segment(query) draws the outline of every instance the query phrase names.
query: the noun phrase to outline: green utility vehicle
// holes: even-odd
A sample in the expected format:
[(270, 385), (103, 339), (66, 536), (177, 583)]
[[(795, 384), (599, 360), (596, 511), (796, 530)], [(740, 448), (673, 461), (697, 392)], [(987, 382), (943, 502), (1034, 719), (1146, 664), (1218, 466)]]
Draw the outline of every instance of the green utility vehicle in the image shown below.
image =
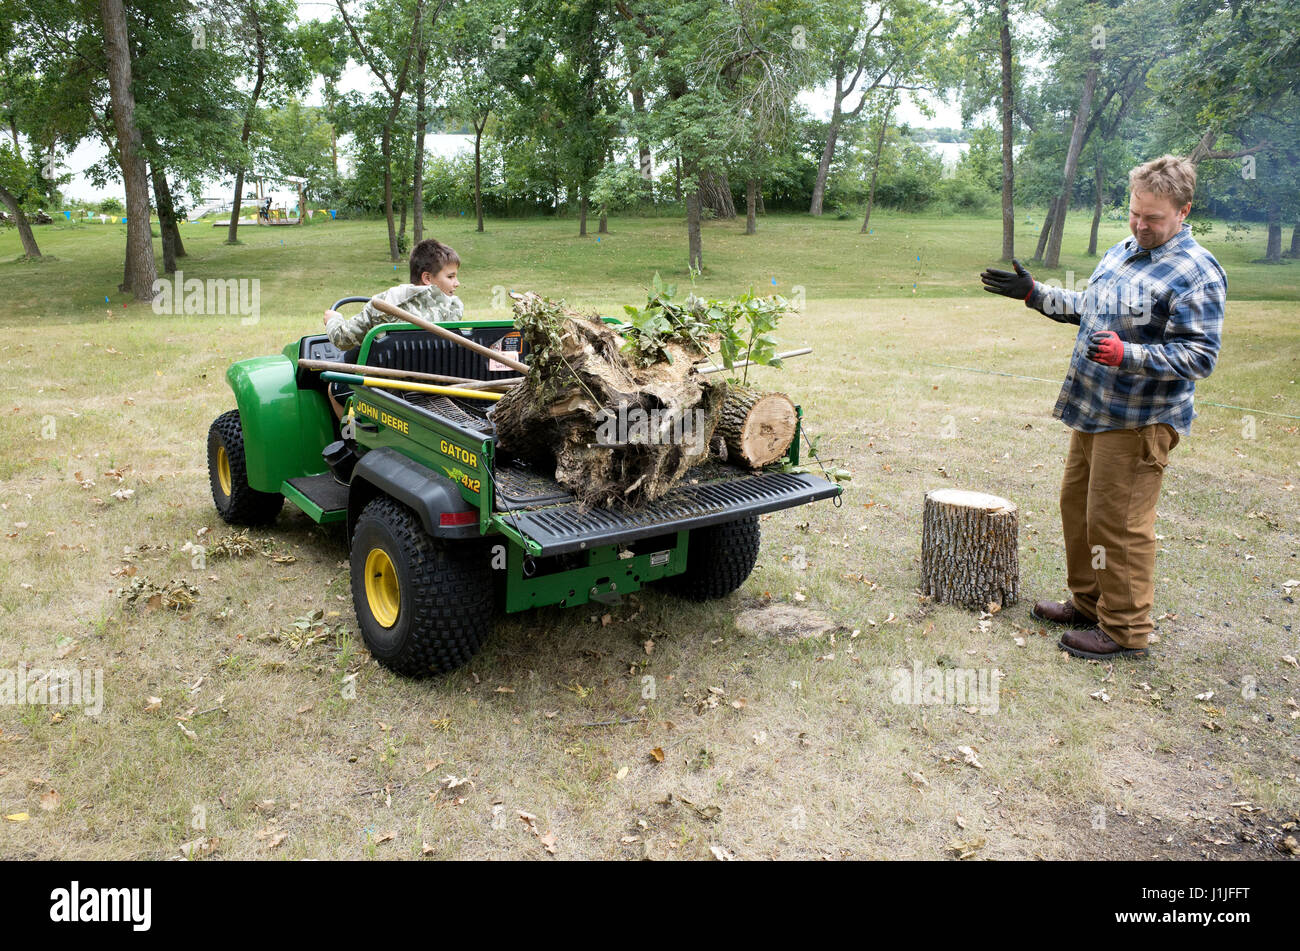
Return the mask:
[[(551, 476), (498, 452), (488, 402), (357, 385), (341, 423), (334, 417), (320, 372), (300, 365), (300, 360), (343, 361), (343, 356), (322, 333), (291, 342), (280, 354), (238, 361), (226, 373), (239, 407), (215, 419), (207, 436), (210, 483), (217, 511), (231, 525), (264, 525), (275, 521), (286, 497), (317, 523), (344, 522), (351, 552), (351, 589), (364, 643), (380, 663), (406, 676), (447, 672), (468, 662), (489, 635), (497, 609), (513, 613), (541, 606), (610, 603), (649, 584), (693, 600), (719, 598), (738, 588), (753, 570), (760, 544), (759, 514), (840, 496), (839, 485), (793, 468), (799, 465), (799, 431), (782, 463), (756, 473), (713, 461), (696, 469), (666, 496), (644, 507), (622, 510), (585, 508)], [(373, 328), (353, 358), (357, 364), (487, 381), (515, 375), (488, 358), (410, 324), (394, 323)], [(480, 344), (528, 359), (511, 320), (477, 320), (442, 325)], [(369, 299), (344, 298), (333, 309)]]

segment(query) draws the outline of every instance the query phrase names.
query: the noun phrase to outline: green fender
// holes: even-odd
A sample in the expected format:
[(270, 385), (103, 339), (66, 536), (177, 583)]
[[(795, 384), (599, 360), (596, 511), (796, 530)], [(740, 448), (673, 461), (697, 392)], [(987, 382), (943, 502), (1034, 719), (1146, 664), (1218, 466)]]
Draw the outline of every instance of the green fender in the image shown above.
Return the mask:
[(249, 359), (232, 364), (225, 375), (236, 398), (241, 420), (248, 483), (255, 490), (278, 493), (284, 480), (325, 472), (329, 470), (320, 452), (335, 438), (332, 412), (324, 395), (317, 390), (297, 388), (294, 362), (282, 354)]

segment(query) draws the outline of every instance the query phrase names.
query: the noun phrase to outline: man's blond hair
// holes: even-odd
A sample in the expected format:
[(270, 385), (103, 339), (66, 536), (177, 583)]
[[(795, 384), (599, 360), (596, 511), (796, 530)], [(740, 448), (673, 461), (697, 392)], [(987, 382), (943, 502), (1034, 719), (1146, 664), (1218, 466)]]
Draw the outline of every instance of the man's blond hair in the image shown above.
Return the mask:
[(1192, 202), (1196, 181), (1196, 166), (1185, 158), (1167, 154), (1159, 158), (1147, 162), (1132, 169), (1129, 174), (1131, 190), (1144, 192), (1159, 196), (1166, 196), (1172, 200), (1176, 208), (1181, 208)]

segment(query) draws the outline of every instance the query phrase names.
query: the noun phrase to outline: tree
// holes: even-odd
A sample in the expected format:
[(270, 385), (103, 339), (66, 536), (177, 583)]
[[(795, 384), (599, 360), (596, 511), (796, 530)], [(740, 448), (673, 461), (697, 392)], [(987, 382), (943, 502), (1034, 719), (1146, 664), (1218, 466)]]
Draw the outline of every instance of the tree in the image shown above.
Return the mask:
[(119, 160), (123, 171), (127, 212), (127, 246), (124, 282), (122, 288), (140, 300), (152, 300), (157, 274), (150, 225), (149, 185), (141, 135), (135, 120), (135, 99), (132, 87), (132, 70), (126, 13), (121, 0), (99, 0), (114, 124), (116, 129)]
[(483, 232), (482, 171), (483, 135), (490, 117), (502, 106), (508, 89), (515, 84), (522, 71), (517, 68), (520, 57), (528, 60), (538, 41), (530, 30), (518, 30), (512, 35), (508, 26), (516, 23), (513, 5), (503, 0), (483, 0), (456, 6), (441, 34), (440, 66), (450, 79), (447, 109), (449, 114), (470, 123), (475, 133), (474, 167), (474, 201), (477, 231)]
[[(868, 3), (863, 0), (836, 0), (823, 11), (817, 26), (816, 49), (823, 51), (824, 75), (833, 80), (832, 107), (809, 209), (811, 215), (822, 215), (827, 180), (839, 138), (845, 124), (857, 118), (872, 95), (891, 75), (897, 79), (899, 65), (939, 35), (937, 21), (944, 22), (942, 14), (925, 0), (882, 0)], [(847, 104), (855, 94), (858, 101), (850, 109)]]

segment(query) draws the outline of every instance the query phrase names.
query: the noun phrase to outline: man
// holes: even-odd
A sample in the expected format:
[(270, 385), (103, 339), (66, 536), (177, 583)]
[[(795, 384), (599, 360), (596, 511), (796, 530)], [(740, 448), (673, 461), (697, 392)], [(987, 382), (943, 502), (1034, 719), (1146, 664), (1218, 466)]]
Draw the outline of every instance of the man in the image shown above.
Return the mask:
[(1017, 260), (1014, 272), (989, 268), (980, 275), (986, 291), (1015, 298), (1057, 321), (1080, 325), (1071, 362), (1053, 414), (1073, 430), (1060, 495), (1070, 601), (1039, 601), (1030, 613), (1042, 620), (1068, 626), (1059, 643), (1071, 655), (1096, 659), (1145, 656), (1153, 626), (1156, 503), (1169, 453), (1191, 429), (1195, 381), (1212, 373), (1219, 350), (1226, 295), (1226, 275), (1214, 257), (1194, 240), (1186, 223), (1195, 185), (1195, 166), (1169, 154), (1130, 171), (1130, 229), (1133, 236), (1108, 249), (1083, 292), (1037, 284)]

